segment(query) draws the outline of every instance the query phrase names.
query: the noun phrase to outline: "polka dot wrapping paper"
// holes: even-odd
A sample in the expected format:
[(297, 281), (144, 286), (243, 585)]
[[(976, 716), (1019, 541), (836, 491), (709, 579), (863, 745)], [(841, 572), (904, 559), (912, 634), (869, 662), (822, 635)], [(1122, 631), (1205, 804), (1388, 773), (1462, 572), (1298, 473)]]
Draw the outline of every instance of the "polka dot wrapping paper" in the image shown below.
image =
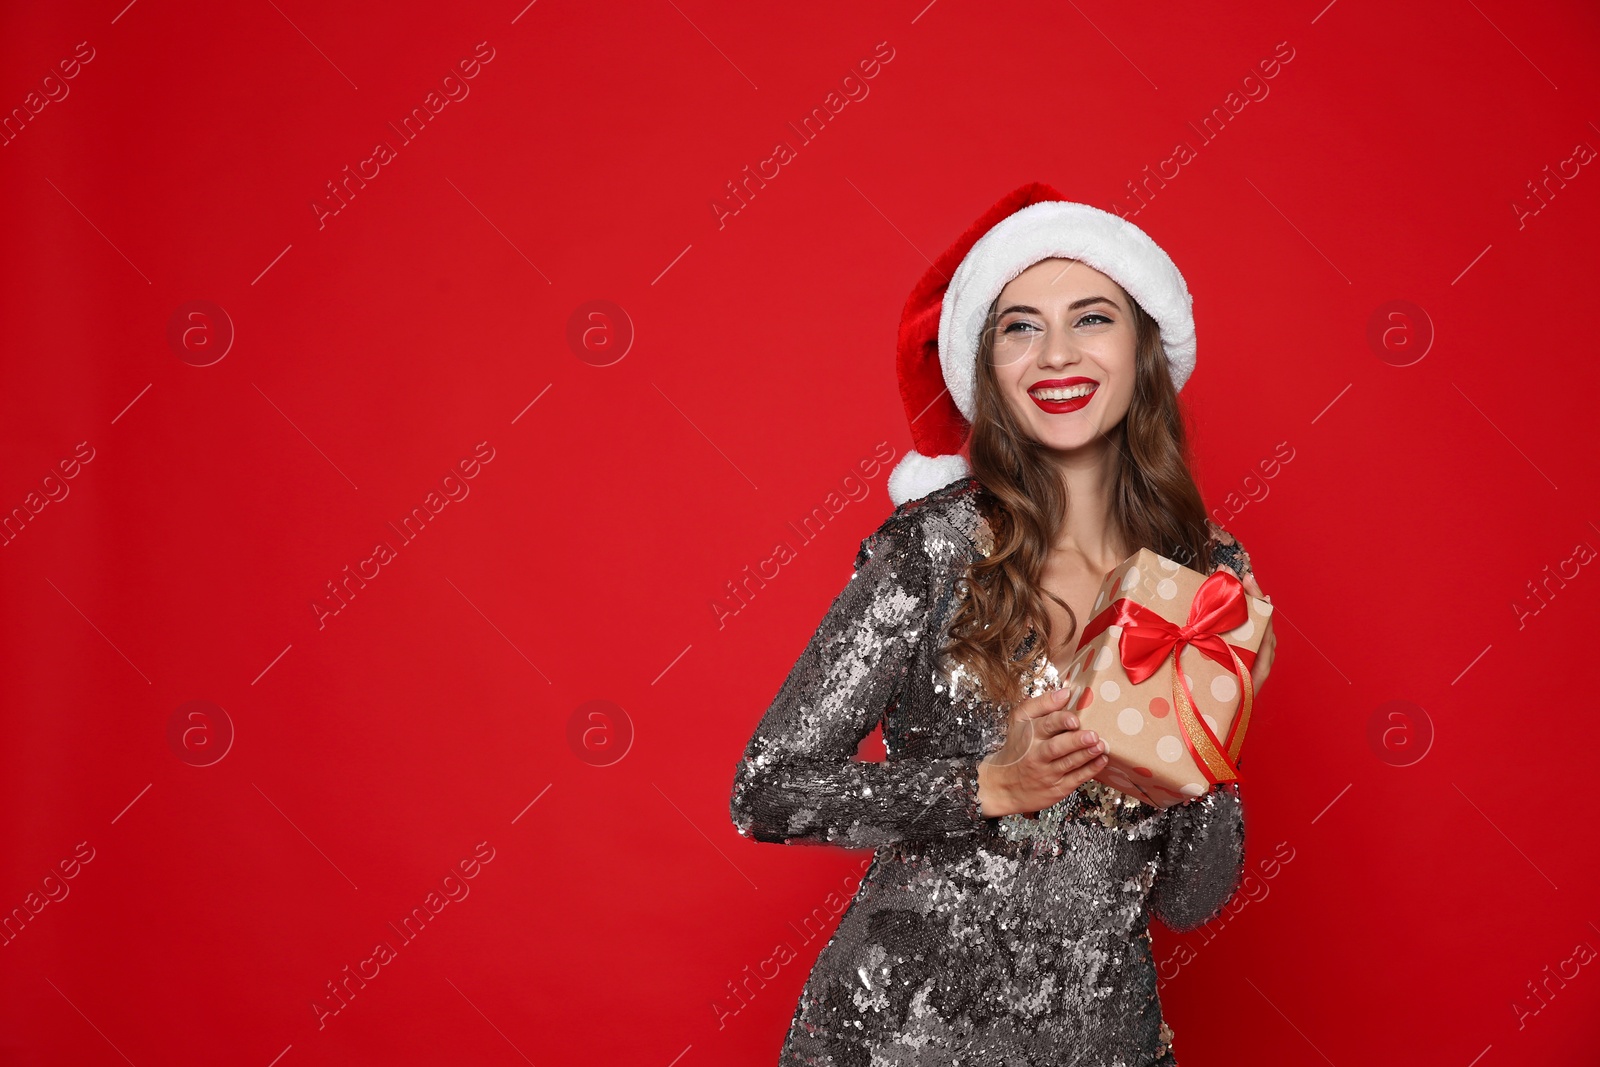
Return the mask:
[(1107, 574), (1064, 680), (1074, 691), (1068, 700), (1083, 728), (1095, 731), (1108, 745), (1108, 763), (1096, 781), (1163, 809), (1205, 794), (1218, 781), (1239, 781), (1237, 762), (1253, 700), (1249, 672), (1264, 635), (1272, 604), (1245, 593), (1237, 577), (1225, 567), (1205, 576), (1149, 549), (1140, 549)]

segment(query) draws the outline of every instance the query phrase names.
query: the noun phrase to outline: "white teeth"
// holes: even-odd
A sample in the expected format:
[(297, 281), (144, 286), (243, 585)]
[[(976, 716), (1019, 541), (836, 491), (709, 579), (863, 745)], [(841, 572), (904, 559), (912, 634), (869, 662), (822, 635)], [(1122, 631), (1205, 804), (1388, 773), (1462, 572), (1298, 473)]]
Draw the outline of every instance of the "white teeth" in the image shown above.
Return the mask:
[(1092, 384), (1085, 384), (1066, 388), (1056, 387), (1030, 390), (1030, 394), (1040, 399), (1056, 401), (1063, 401), (1088, 395), (1096, 386)]

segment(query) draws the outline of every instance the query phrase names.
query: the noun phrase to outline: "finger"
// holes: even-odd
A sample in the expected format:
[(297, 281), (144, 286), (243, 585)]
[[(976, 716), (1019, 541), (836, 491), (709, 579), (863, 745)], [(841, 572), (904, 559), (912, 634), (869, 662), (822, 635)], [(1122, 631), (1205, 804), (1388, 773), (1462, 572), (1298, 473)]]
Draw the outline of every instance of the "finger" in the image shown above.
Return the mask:
[(1057, 787), (1062, 796), (1066, 796), (1081, 785), (1094, 777), (1105, 769), (1109, 762), (1109, 754), (1099, 754), (1076, 769), (1069, 772), (1058, 782)]
[(1042, 741), (1079, 728), (1079, 720), (1070, 707), (1063, 707), (1033, 721), (1037, 738)]
[(1080, 782), (1086, 780), (1101, 772), (1109, 763), (1111, 755), (1107, 752), (1103, 752), (1086, 761), (1075, 773), (1081, 775)]
[(1048, 791), (1049, 803), (1056, 803), (1073, 793), (1082, 784), (1105, 770), (1105, 757), (1101, 756), (1083, 766), (1064, 773), (1042, 787)]
[(1104, 753), (1109, 747), (1107, 742), (1092, 731), (1078, 730), (1052, 739), (1046, 750), (1050, 755), (1050, 762), (1056, 770), (1063, 773)]
[(1050, 714), (1065, 706), (1070, 695), (1070, 688), (1062, 687), (1024, 701), (1016, 707), (1016, 717), (1023, 719), (1036, 719)]
[(1259, 690), (1267, 679), (1273, 663), (1275, 642), (1270, 633), (1259, 651), (1251, 672), (1254, 689)]

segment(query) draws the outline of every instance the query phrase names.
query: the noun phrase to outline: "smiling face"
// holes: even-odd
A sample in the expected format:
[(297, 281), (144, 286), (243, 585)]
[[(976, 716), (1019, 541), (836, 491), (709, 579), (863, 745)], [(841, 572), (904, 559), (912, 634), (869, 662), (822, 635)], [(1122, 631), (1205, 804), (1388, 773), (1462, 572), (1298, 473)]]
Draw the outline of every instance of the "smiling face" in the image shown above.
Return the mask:
[(1052, 257), (1033, 264), (1005, 286), (998, 298), (991, 359), (1000, 394), (1020, 425), (1050, 449), (1067, 453), (1094, 442), (1116, 426), (1127, 414), (1135, 389), (1137, 331), (1127, 295), (1112, 279), (1080, 261)]

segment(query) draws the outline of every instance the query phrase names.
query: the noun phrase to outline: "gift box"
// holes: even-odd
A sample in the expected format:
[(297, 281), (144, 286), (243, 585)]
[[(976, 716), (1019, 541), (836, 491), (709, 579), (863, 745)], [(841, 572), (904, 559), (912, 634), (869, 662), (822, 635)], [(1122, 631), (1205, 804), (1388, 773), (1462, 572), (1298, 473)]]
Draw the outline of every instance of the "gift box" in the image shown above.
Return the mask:
[(1110, 571), (1102, 586), (1064, 681), (1077, 690), (1068, 700), (1083, 728), (1093, 730), (1107, 745), (1108, 761), (1096, 781), (1162, 809), (1205, 794), (1215, 783), (1240, 780), (1237, 762), (1250, 716), (1253, 694), (1250, 673), (1272, 609), (1270, 602), (1248, 595), (1234, 573), (1220, 567), (1208, 577), (1148, 549), (1141, 549)]

